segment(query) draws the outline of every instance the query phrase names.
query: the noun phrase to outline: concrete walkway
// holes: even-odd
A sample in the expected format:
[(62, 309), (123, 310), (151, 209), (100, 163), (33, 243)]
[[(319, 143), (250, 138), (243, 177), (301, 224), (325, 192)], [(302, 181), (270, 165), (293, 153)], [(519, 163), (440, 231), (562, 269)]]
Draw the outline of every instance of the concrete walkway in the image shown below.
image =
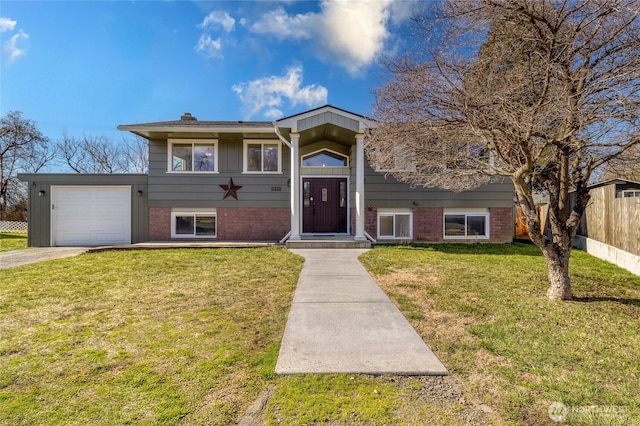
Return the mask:
[(275, 371), (279, 374), (312, 373), (350, 373), (416, 375), (447, 375), (447, 370), (356, 258), (368, 250), (362, 249), (297, 249), (291, 251), (304, 257), (305, 261), (289, 315)]

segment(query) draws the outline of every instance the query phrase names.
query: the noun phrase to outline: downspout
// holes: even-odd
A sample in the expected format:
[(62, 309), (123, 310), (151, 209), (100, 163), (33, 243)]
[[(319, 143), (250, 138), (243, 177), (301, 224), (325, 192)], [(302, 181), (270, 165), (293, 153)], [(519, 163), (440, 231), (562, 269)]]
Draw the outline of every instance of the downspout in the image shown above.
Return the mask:
[(278, 127), (276, 122), (275, 121), (271, 123), (273, 124), (275, 133), (278, 137), (285, 145), (291, 149), (292, 149), (292, 147), (291, 143), (284, 138), (281, 134)]
[[(274, 127), (274, 131), (275, 133), (282, 142), (291, 150), (293, 149), (291, 143), (284, 138), (280, 132), (277, 124), (274, 120), (272, 123)], [(290, 229), (288, 233), (280, 240), (280, 244), (284, 244), (289, 238), (291, 236), (292, 230)], [(292, 181), (294, 177), (293, 175), (294, 171), (293, 170), (293, 166), (292, 164), (291, 170), (291, 174), (290, 178)]]

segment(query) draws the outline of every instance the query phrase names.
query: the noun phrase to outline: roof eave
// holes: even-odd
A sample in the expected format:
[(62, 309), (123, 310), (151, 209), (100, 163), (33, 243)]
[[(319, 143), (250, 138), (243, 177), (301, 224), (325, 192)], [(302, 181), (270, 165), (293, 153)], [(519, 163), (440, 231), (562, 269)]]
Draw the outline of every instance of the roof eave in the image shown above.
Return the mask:
[(140, 136), (147, 137), (152, 133), (231, 133), (274, 133), (275, 131), (273, 126), (264, 127), (216, 126), (156, 126), (134, 125), (120, 125), (116, 128), (121, 131), (128, 131)]

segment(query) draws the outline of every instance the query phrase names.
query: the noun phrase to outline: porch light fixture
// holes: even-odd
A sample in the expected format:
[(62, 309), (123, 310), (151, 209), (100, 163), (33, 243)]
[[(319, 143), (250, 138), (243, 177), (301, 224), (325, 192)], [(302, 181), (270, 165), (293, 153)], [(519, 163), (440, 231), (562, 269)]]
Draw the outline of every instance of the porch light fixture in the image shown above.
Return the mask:
[(139, 197), (143, 195), (143, 191), (142, 190), (138, 190), (137, 192), (137, 196)]
[(38, 196), (42, 197), (46, 195), (46, 194), (45, 190), (41, 190), (38, 192)]

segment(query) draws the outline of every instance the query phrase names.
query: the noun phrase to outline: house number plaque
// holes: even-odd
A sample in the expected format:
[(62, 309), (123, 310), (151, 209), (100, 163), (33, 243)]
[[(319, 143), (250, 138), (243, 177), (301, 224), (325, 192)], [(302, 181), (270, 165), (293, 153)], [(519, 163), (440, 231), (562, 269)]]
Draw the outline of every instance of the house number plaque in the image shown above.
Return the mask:
[(322, 188), (322, 200), (323, 202), (327, 202), (328, 196), (328, 189), (326, 188)]

